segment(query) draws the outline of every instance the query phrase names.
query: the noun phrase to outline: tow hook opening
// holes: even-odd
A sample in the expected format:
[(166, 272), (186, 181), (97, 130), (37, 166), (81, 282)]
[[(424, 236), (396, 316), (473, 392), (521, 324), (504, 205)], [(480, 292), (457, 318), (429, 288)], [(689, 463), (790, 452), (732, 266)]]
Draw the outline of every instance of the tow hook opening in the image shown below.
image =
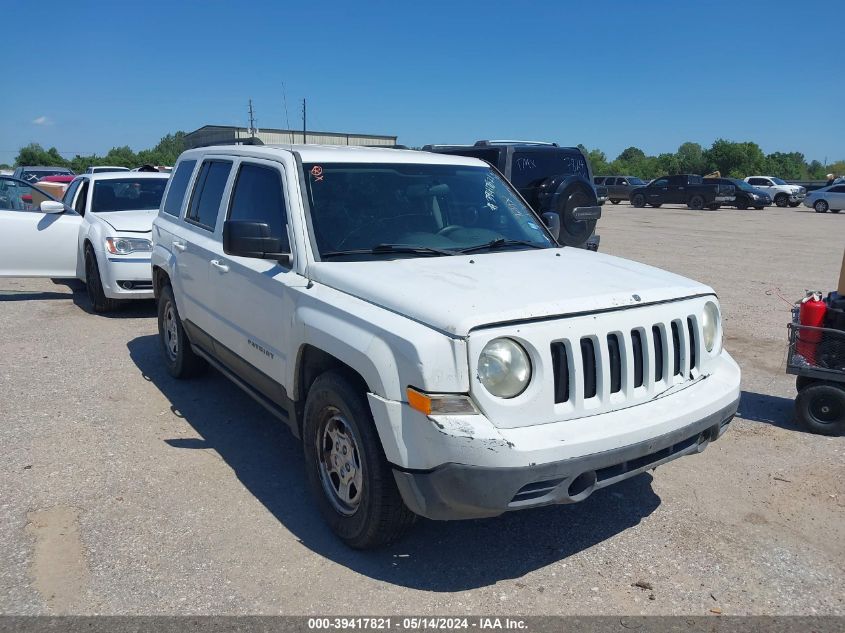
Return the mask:
[(597, 478), (595, 471), (588, 471), (577, 476), (569, 485), (567, 492), (570, 498), (577, 500), (587, 497), (592, 491), (596, 484)]

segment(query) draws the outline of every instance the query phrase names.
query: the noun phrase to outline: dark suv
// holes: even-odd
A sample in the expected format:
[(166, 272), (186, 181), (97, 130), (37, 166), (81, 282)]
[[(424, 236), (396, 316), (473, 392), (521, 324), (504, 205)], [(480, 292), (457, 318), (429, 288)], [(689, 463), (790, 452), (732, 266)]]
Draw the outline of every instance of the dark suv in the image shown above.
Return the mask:
[(618, 204), (622, 200), (629, 200), (631, 191), (635, 188), (644, 186), (647, 184), (637, 177), (627, 176), (610, 176), (606, 177), (598, 177), (594, 178), (594, 182), (597, 186), (602, 185), (607, 188), (608, 198), (612, 204)]
[(591, 168), (586, 154), (578, 147), (561, 147), (554, 143), (515, 141), (485, 141), (477, 141), (474, 145), (426, 145), (422, 150), (439, 153), (460, 155), (482, 159), (498, 169), (515, 187), (538, 214), (550, 211), (556, 212), (560, 218), (559, 242), (568, 245), (597, 250), (600, 239), (595, 233), (596, 222), (601, 215), (601, 209), (592, 180)]

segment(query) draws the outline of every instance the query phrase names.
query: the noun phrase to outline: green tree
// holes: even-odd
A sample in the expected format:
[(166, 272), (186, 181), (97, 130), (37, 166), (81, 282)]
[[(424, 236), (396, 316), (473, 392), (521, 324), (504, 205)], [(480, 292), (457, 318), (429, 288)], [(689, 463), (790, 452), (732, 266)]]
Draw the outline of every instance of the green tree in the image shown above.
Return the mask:
[(610, 167), (605, 153), (598, 149), (589, 150), (584, 146), (579, 144), (578, 147), (582, 149), (587, 155), (592, 171), (594, 175), (605, 175), (610, 173), (609, 171)]
[(784, 153), (780, 152), (776, 152), (769, 154), (766, 158), (766, 173), (775, 176), (785, 179), (804, 179), (809, 177), (809, 171), (804, 156), (799, 152)]
[(625, 163), (632, 163), (646, 158), (645, 153), (637, 147), (631, 146), (621, 152), (616, 159)]
[(733, 142), (723, 139), (717, 139), (706, 153), (707, 161), (715, 169), (719, 170), (723, 177), (732, 177), (743, 178), (747, 176), (764, 172), (766, 167), (766, 161), (765, 156), (757, 144), (752, 142)]
[(57, 166), (66, 166), (67, 162), (59, 153), (55, 147), (51, 147), (49, 150), (45, 150), (40, 144), (34, 143), (30, 144), (21, 148), (15, 162), (16, 165), (34, 165)]
[(707, 159), (703, 148), (700, 144), (692, 142), (685, 142), (679, 146), (676, 156), (677, 156), (679, 173), (702, 175), (709, 171), (708, 166)]

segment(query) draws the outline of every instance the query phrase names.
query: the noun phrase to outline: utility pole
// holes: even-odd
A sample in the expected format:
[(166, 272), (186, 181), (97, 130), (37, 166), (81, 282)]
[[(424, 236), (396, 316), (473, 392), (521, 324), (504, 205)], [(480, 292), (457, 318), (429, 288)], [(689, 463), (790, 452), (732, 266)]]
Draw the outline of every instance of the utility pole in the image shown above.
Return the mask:
[(306, 133), (306, 99), (303, 99), (302, 106), (303, 133), (303, 144), (307, 144)]
[(254, 137), (256, 132), (255, 131), (255, 125), (254, 112), (251, 98), (249, 100), (248, 110), (249, 114), (249, 133), (250, 137)]

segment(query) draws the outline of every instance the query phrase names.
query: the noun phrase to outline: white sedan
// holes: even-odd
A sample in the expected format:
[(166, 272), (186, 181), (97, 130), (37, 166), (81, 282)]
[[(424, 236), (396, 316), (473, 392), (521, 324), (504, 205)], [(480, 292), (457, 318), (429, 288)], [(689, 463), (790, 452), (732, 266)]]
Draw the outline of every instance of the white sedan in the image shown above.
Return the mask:
[(829, 210), (834, 213), (838, 213), (845, 208), (845, 182), (839, 184), (835, 184), (828, 186), (809, 192), (803, 203), (806, 206), (812, 208), (818, 213), (825, 213)]
[(101, 313), (111, 310), (123, 299), (148, 299), (153, 297), (150, 260), (152, 223), (157, 213), (170, 174), (112, 172), (80, 175), (69, 185), (62, 202), (53, 200), (43, 191), (21, 180), (4, 177), (0, 178), (0, 277), (28, 277), (75, 278), (84, 281), (94, 310)]

